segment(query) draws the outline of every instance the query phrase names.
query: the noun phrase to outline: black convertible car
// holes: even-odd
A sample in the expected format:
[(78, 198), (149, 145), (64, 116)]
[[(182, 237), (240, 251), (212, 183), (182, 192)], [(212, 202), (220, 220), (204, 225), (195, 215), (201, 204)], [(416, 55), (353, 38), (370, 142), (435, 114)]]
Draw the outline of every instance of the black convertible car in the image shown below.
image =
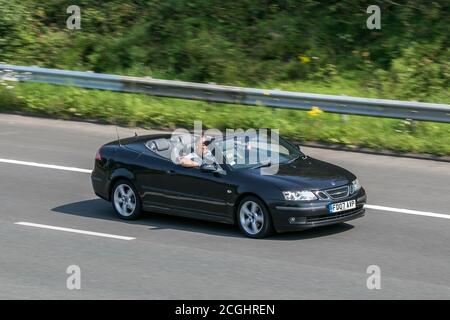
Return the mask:
[[(101, 147), (96, 155), (94, 169), (92, 173), (92, 184), (96, 195), (111, 202), (116, 213), (123, 219), (136, 219), (145, 211), (164, 213), (239, 225), (238, 226), (247, 237), (262, 238), (274, 231), (280, 232), (298, 230), (339, 223), (364, 216), (365, 192), (354, 175), (341, 167), (309, 157), (302, 153), (299, 147), (278, 136), (278, 148), (276, 156), (278, 170), (273, 174), (263, 174), (262, 169), (274, 164), (263, 160), (257, 156), (251, 164), (247, 159), (249, 150), (258, 148), (258, 133), (243, 140), (234, 138), (231, 142), (219, 137), (206, 139), (204, 143), (211, 150), (220, 150), (220, 161), (196, 167), (185, 167), (173, 159), (173, 153), (182, 150), (194, 150), (199, 137), (192, 135), (179, 135), (162, 134), (156, 135), (136, 136), (111, 142)], [(222, 149), (224, 145), (232, 146), (232, 152)], [(237, 144), (243, 144), (243, 148), (238, 148)], [(218, 159), (218, 152), (213, 154)]]

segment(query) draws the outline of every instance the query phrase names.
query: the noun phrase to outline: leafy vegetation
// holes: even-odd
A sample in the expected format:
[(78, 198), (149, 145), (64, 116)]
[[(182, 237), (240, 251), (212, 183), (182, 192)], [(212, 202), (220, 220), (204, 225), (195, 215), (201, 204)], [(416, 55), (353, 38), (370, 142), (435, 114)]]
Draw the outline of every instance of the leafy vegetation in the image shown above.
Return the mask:
[[(9, 63), (163, 78), (322, 93), (446, 103), (450, 102), (450, 59), (449, 38), (450, 4), (447, 0), (423, 2), (418, 0), (402, 1), (371, 1), (381, 7), (381, 30), (367, 30), (367, 1), (355, 0), (336, 1), (296, 0), (261, 1), (251, 0), (167, 0), (101, 1), (85, 0), (79, 3), (81, 10), (81, 30), (68, 30), (66, 8), (74, 3), (70, 0), (0, 0), (0, 61)], [(179, 125), (192, 126), (193, 119), (201, 119), (209, 126), (221, 127), (276, 126), (293, 138), (408, 151), (450, 154), (449, 125), (363, 117), (350, 117), (345, 121), (338, 115), (324, 114), (312, 115), (302, 111), (274, 110), (260, 107), (234, 106), (168, 99), (31, 84), (21, 84), (12, 89), (0, 86), (0, 111), (24, 111), (66, 117), (73, 116), (99, 119), (112, 122), (118, 120), (124, 124), (164, 127)]]

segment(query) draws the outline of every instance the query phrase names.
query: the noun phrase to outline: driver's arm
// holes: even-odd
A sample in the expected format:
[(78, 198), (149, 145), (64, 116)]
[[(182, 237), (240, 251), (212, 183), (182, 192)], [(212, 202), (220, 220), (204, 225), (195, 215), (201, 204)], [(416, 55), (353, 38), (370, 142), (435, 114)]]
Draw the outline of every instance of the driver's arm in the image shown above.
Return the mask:
[(180, 160), (180, 162), (181, 166), (190, 168), (199, 167), (201, 166), (196, 162), (185, 157), (182, 157)]

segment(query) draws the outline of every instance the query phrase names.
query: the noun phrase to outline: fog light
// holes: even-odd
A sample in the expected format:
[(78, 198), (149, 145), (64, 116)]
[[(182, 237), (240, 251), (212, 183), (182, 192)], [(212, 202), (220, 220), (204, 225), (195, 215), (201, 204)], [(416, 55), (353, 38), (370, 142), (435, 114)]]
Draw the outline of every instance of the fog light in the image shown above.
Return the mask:
[(305, 224), (306, 222), (306, 217), (290, 217), (288, 220), (290, 224)]

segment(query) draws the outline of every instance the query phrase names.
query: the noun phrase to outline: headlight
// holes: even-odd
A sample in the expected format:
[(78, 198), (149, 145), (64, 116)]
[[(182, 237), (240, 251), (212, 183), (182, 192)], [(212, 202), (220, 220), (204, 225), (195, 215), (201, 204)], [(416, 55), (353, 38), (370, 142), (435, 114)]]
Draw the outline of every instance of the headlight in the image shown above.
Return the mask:
[(285, 200), (294, 201), (306, 201), (315, 200), (318, 198), (310, 191), (305, 190), (303, 191), (284, 191), (283, 193)]
[(359, 191), (361, 188), (361, 186), (358, 180), (359, 179), (354, 179), (356, 180), (352, 181), (352, 187), (353, 191), (352, 189), (353, 192), (352, 193)]

